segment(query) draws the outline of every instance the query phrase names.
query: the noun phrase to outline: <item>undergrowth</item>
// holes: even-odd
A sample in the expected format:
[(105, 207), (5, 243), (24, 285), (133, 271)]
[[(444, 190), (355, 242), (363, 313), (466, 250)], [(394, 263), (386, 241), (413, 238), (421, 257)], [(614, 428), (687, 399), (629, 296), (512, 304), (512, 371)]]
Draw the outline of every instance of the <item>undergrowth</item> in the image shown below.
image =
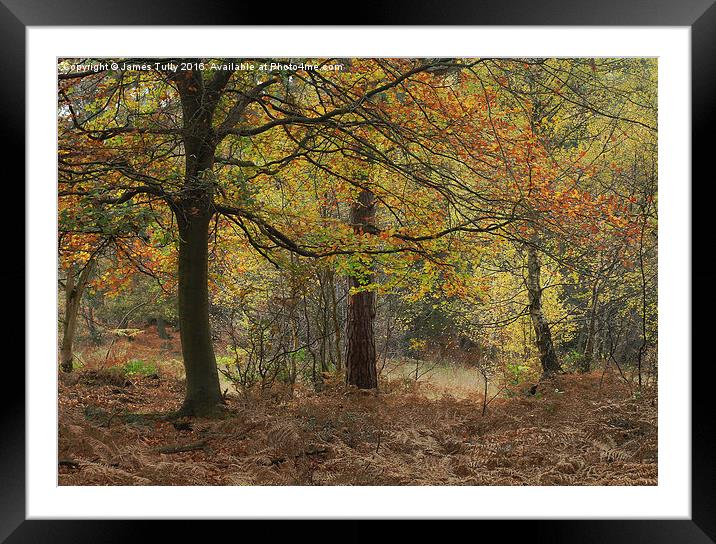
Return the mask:
[[(329, 382), (321, 393), (298, 389), (275, 388), (258, 394), (228, 398), (225, 416), (220, 419), (195, 419), (177, 422), (151, 418), (112, 417), (116, 414), (167, 412), (181, 405), (183, 385), (176, 377), (138, 374), (122, 383), (85, 379), (87, 370), (60, 379), (59, 440), (59, 485), (657, 485), (657, 398), (651, 389), (635, 395), (616, 373), (564, 375), (540, 386), (537, 395), (494, 399), (482, 417), (480, 396), (459, 399), (433, 389), (430, 384), (403, 380), (386, 381), (377, 396)], [(162, 453), (187, 446), (193, 450)]]

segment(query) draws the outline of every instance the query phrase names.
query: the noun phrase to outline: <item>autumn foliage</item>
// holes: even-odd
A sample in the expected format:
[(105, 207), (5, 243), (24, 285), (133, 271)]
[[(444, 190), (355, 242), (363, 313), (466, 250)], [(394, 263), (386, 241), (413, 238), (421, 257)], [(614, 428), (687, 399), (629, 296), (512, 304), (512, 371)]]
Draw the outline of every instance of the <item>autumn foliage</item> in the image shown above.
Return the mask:
[[(167, 59), (141, 67), (119, 58), (117, 70), (84, 70), (94, 59), (58, 59), (58, 226), (61, 370), (80, 373), (61, 382), (61, 451), (79, 463), (62, 472), (64, 483), (289, 483), (592, 484), (655, 483), (655, 385), (657, 381), (657, 64), (655, 59), (362, 58), (312, 59), (271, 64), (261, 59)], [(172, 435), (171, 424), (197, 417), (196, 448), (189, 452), (151, 453)], [(476, 383), (474, 394), (460, 400), (442, 398), (441, 379), (457, 369)], [(126, 416), (137, 411), (157, 411), (138, 448), (126, 442)], [(278, 388), (286, 393), (286, 412), (265, 400)], [(161, 379), (126, 377), (150, 366)], [(430, 431), (428, 421), (449, 414), (443, 425)], [(98, 423), (86, 409), (112, 414)], [(210, 466), (207, 452), (217, 450), (222, 460)], [(398, 466), (418, 451), (418, 459), (405, 470)], [(549, 444), (571, 454), (548, 455)], [(85, 399), (101, 391), (94, 409)]]

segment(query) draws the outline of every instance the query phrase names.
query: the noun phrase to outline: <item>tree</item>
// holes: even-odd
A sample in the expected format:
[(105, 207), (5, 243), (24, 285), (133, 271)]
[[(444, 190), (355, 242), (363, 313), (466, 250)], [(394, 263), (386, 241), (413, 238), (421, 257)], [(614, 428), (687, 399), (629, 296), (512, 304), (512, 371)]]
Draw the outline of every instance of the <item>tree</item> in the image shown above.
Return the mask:
[(73, 346), (75, 337), (78, 314), (82, 295), (92, 273), (95, 265), (94, 255), (93, 254), (85, 264), (81, 267), (75, 262), (70, 263), (66, 271), (65, 284), (65, 299), (64, 324), (61, 346), (60, 365), (63, 372), (72, 372), (74, 357)]
[(540, 360), (543, 372), (543, 377), (550, 377), (561, 370), (561, 366), (557, 357), (552, 338), (550, 327), (542, 309), (542, 287), (540, 279), (540, 264), (536, 244), (528, 244), (526, 248), (528, 262), (527, 266), (528, 270), (527, 284), (529, 299), (529, 314), (534, 328), (536, 341), (540, 354)]
[[(369, 264), (366, 269), (355, 273), (349, 278), (349, 287), (352, 291), (349, 295), (346, 334), (346, 383), (362, 389), (377, 388), (376, 349), (374, 331), (374, 321), (376, 313), (376, 293), (368, 288), (374, 277)], [(350, 222), (356, 233), (370, 232), (375, 226), (375, 195), (369, 190), (363, 189), (351, 207)]]

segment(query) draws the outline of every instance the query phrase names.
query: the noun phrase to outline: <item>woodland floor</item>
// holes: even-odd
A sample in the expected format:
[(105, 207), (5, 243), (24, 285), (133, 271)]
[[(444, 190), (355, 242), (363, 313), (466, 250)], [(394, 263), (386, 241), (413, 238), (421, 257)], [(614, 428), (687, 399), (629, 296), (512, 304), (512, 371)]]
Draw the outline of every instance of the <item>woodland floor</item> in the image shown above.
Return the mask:
[(181, 406), (183, 386), (179, 377), (163, 375), (127, 379), (106, 371), (82, 370), (59, 377), (59, 485), (657, 485), (657, 400), (654, 393), (633, 394), (617, 374), (560, 375), (552, 383), (541, 385), (537, 395), (494, 399), (482, 417), (481, 398), (456, 398), (427, 390), (429, 385), (399, 381), (387, 382), (377, 396), (334, 384), (319, 393), (298, 389), (292, 398), (278, 392), (261, 398), (228, 397), (226, 414), (218, 419), (165, 420), (139, 414), (166, 413)]

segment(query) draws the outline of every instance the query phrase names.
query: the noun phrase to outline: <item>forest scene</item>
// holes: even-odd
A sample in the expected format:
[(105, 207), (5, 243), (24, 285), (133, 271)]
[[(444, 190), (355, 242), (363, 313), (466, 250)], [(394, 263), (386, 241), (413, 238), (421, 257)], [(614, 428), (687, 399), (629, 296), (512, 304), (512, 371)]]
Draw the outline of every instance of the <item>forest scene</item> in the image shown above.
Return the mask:
[(59, 485), (472, 485), (657, 485), (658, 338), (657, 333), (657, 58), (294, 58), (290, 59), (62, 58), (57, 60), (58, 202), (57, 273), (58, 479)]

